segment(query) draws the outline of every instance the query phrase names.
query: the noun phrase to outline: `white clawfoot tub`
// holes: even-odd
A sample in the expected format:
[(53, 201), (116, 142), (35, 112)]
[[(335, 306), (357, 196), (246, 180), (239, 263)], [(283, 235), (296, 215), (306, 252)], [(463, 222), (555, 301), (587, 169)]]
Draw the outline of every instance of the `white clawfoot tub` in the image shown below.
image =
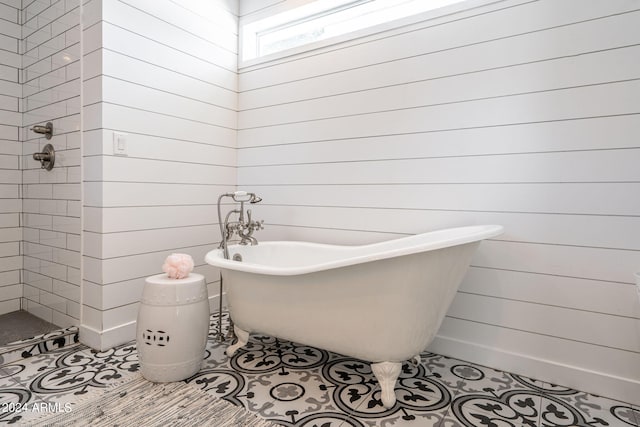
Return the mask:
[(205, 259), (208, 264), (221, 268), (228, 303), (238, 341), (226, 349), (229, 356), (246, 344), (251, 332), (261, 333), (324, 349), (370, 362), (381, 389), (381, 401), (386, 408), (392, 407), (396, 400), (394, 388), (403, 361), (416, 358), (434, 338), (480, 241), (502, 234), (502, 226), (485, 225), (447, 229), (364, 246), (342, 246), (297, 242), (262, 242), (255, 246), (234, 245), (229, 247), (230, 258), (239, 253), (242, 262), (225, 259), (221, 249), (210, 251)]

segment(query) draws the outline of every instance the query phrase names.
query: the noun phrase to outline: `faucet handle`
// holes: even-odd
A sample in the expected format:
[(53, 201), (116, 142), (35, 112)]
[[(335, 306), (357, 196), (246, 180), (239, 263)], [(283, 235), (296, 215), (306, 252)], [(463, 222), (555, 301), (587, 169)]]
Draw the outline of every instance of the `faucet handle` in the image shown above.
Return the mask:
[(41, 168), (50, 171), (54, 167), (55, 161), (55, 152), (54, 147), (50, 144), (46, 144), (44, 147), (42, 152), (38, 152), (33, 154), (33, 159), (41, 163)]

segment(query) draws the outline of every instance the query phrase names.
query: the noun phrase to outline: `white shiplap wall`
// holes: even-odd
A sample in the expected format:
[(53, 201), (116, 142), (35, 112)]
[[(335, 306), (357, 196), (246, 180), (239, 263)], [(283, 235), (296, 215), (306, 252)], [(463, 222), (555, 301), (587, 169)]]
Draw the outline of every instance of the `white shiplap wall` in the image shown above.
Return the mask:
[[(640, 58), (640, 4), (635, 1), (520, 1), (508, 0), (239, 70), (238, 188), (256, 190), (265, 200), (254, 212), (268, 224), (260, 237), (358, 244), (459, 225), (490, 223), (505, 225), (504, 235), (483, 243), (431, 349), (441, 353), (640, 404), (640, 308), (633, 284), (633, 272), (640, 269)], [(282, 9), (282, 2), (252, 0), (246, 16), (268, 13), (270, 5)]]
[(19, 17), (21, 4), (21, 0), (0, 0), (0, 314), (19, 310), (23, 289), (20, 277), (22, 262), (20, 247), (22, 232), (20, 225), (21, 202), (20, 193), (21, 174), (20, 170), (20, 158), (21, 150), (19, 134), (22, 119), (19, 108), (22, 91), (19, 78), (21, 63), (19, 48), (21, 33)]
[[(160, 273), (164, 258), (172, 252), (191, 253), (196, 263), (196, 271), (206, 275), (212, 305), (218, 294), (218, 272), (204, 263), (204, 254), (218, 244), (219, 235), (215, 202), (220, 193), (235, 190), (236, 176), (237, 79), (237, 0), (212, 1), (130, 0), (108, 1), (92, 0), (84, 4), (83, 37), (83, 168), (84, 172), (83, 237), (83, 310), (81, 340), (96, 348), (107, 348), (134, 338), (138, 306), (145, 277)], [(126, 134), (127, 156), (114, 156), (113, 132)]]
[[(41, 318), (62, 327), (78, 325), (80, 316), (80, 86), (80, 0), (34, 0), (24, 1), (21, 12), (22, 34), (21, 46), (22, 60), (22, 109), (23, 117), (22, 140), (23, 243), (24, 267), (23, 272), (25, 309)], [(54, 168), (50, 171), (43, 170), (32, 154), (41, 150), (48, 143), (52, 143), (56, 152)], [(29, 129), (35, 125), (43, 125), (49, 121), (53, 123), (53, 136), (50, 141)]]

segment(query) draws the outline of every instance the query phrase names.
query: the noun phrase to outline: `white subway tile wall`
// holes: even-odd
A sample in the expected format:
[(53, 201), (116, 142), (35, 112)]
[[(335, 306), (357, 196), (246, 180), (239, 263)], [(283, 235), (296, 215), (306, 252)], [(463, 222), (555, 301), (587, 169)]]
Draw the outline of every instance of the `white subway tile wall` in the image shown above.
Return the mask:
[(20, 158), (22, 151), (20, 143), (20, 128), (22, 124), (20, 109), (22, 92), (20, 80), (21, 59), (20, 52), (21, 28), (19, 23), (21, 0), (1, 0), (0, 5), (0, 314), (19, 310), (23, 291), (21, 279), (22, 258), (20, 248), (22, 237), (22, 230), (20, 222), (20, 214), (22, 207), (20, 188), (21, 181)]
[[(83, 184), (84, 188), (83, 211), (83, 285), (84, 289), (81, 339), (95, 347), (105, 348), (134, 338), (138, 306), (145, 277), (159, 273), (165, 257), (173, 252), (188, 253), (194, 258), (197, 272), (206, 275), (212, 306), (218, 300), (218, 271), (204, 263), (204, 255), (218, 244), (220, 238), (216, 210), (217, 197), (221, 193), (234, 190), (236, 183), (237, 72), (237, 0), (219, 0), (210, 2), (133, 0), (109, 1), (91, 0), (83, 4)], [(126, 155), (114, 154), (114, 137), (117, 133), (125, 139)]]
[[(23, 208), (22, 212), (24, 270), (23, 274), (25, 309), (39, 317), (62, 327), (77, 325), (80, 320), (80, 216), (79, 205), (81, 196), (80, 165), (80, 0), (25, 0), (20, 11), (22, 30), (20, 49), (22, 56), (21, 82), (23, 91), (22, 108), (22, 186)], [(32, 159), (32, 153), (42, 150), (46, 143), (51, 143), (56, 150), (55, 167), (50, 172), (42, 169), (40, 163)], [(53, 122), (53, 137), (49, 140), (29, 129), (35, 125), (42, 125)]]
[[(238, 187), (256, 191), (265, 199), (255, 213), (267, 223), (260, 237), (357, 244), (459, 225), (493, 223), (505, 225), (505, 234), (482, 245), (431, 349), (440, 353), (627, 400), (640, 396), (640, 311), (633, 283), (640, 252), (640, 142), (640, 11), (638, 3), (625, 1), (526, 1), (508, 0), (261, 64), (239, 69)], [(284, 7), (282, 1), (253, 0), (241, 3), (240, 21)]]

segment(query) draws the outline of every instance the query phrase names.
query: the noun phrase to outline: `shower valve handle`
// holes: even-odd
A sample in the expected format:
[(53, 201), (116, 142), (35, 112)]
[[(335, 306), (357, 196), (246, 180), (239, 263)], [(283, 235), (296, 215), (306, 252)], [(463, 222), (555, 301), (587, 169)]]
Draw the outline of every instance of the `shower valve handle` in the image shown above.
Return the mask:
[(46, 144), (44, 147), (42, 152), (38, 152), (33, 154), (33, 159), (41, 163), (41, 168), (50, 171), (54, 167), (55, 161), (55, 150), (51, 144)]

